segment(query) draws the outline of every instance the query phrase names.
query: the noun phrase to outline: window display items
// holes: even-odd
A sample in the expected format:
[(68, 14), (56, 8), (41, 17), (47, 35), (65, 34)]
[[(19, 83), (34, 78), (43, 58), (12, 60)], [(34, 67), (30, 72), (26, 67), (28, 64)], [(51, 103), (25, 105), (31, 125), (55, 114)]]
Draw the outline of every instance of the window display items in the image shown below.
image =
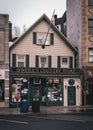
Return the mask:
[(24, 78), (14, 78), (12, 85), (12, 102), (16, 102), (15, 96), (18, 94), (20, 95), (19, 103), (22, 99), (26, 99), (28, 96), (28, 83), (26, 79)]
[(49, 102), (62, 102), (62, 88), (61, 79), (57, 79), (53, 78), (54, 79), (49, 79), (48, 82), (48, 90), (47, 97)]

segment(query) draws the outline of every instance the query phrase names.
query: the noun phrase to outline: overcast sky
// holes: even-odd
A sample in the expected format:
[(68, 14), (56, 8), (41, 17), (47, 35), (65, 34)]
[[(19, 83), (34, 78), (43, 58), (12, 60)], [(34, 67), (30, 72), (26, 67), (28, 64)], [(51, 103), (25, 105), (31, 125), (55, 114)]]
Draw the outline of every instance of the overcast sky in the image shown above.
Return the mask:
[(9, 14), (9, 19), (13, 24), (14, 25), (18, 25), (16, 26), (23, 27), (21, 26), (26, 25), (27, 28), (33, 24), (41, 15), (45, 13), (51, 20), (51, 18), (54, 10), (55, 8), (55, 14), (57, 14), (59, 18), (60, 17), (62, 16), (66, 9), (66, 0), (0, 0), (0, 13), (3, 14), (1, 13), (5, 14)]

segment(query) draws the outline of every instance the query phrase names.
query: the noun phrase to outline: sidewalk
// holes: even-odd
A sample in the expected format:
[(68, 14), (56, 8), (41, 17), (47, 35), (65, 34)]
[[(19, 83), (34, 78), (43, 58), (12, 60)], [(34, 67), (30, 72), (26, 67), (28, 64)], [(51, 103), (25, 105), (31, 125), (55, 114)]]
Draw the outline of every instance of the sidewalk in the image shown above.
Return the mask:
[(0, 115), (17, 115), (28, 114), (32, 115), (30, 114), (34, 115), (38, 115), (42, 114), (40, 115), (55, 114), (80, 114), (87, 115), (85, 114), (92, 115), (93, 115), (93, 106), (79, 106), (81, 107), (71, 106), (67, 107), (61, 106), (40, 106), (40, 112), (36, 113), (32, 112), (32, 108), (30, 107), (29, 106), (29, 111), (24, 113), (25, 112), (20, 112), (20, 108), (0, 108)]

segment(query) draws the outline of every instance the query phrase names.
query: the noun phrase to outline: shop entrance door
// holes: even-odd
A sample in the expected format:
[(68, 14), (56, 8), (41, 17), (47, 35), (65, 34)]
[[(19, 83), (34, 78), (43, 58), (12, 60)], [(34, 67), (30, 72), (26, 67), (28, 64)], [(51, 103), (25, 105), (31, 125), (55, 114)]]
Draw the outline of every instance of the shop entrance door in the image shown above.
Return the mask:
[(37, 78), (34, 78), (33, 80), (32, 93), (32, 101), (35, 100), (41, 102), (41, 79)]
[(75, 86), (68, 86), (68, 105), (76, 105), (76, 90)]

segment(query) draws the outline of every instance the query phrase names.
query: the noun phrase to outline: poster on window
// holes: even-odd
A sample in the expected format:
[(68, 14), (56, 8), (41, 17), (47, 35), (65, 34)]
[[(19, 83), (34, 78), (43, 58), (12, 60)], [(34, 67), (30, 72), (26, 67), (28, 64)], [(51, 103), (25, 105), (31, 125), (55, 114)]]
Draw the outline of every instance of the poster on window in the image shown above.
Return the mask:
[(16, 98), (15, 98), (18, 93), (20, 97), (19, 101), (20, 103), (21, 99), (26, 99), (28, 96), (28, 84), (27, 79), (23, 78), (15, 78), (13, 79), (12, 88), (12, 102), (16, 102)]

